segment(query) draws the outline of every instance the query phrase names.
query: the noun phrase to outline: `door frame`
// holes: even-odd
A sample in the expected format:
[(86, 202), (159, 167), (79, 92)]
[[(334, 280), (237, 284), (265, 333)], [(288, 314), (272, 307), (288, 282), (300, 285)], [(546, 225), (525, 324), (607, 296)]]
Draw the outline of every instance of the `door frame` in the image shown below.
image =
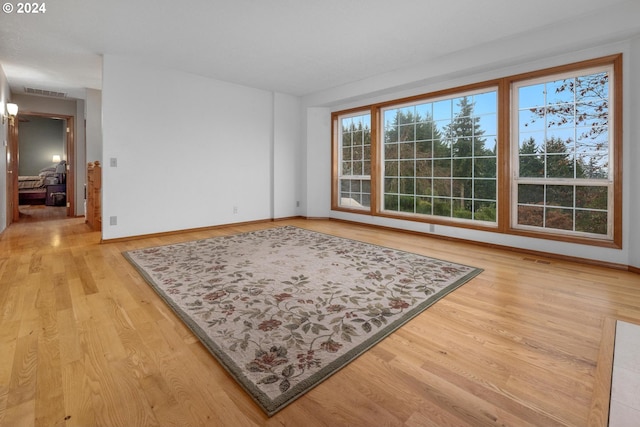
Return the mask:
[(18, 152), (18, 129), (17, 122), (18, 118), (14, 117), (8, 124), (8, 143), (6, 159), (6, 183), (7, 191), (6, 206), (7, 210), (6, 215), (6, 227), (19, 218), (18, 195), (18, 164), (17, 160)]
[(14, 166), (12, 175), (13, 185), (13, 222), (19, 221), (19, 205), (18, 182), (19, 152), (19, 137), (18, 132), (20, 116), (33, 116), (66, 120), (66, 162), (67, 166), (66, 187), (66, 199), (67, 203), (66, 212), (67, 217), (75, 217), (75, 207), (75, 117), (68, 115), (24, 111), (26, 112), (19, 112), (15, 118), (14, 131), (10, 133), (10, 142), (15, 150), (12, 156), (12, 161)]

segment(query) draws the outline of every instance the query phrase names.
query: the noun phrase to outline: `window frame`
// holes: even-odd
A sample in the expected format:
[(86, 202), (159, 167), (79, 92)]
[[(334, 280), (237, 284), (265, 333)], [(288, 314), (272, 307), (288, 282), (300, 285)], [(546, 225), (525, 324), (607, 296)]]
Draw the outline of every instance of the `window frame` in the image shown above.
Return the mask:
[[(377, 201), (375, 195), (375, 183), (377, 173), (374, 173), (374, 167), (377, 162), (375, 158), (375, 149), (376, 145), (375, 140), (375, 128), (373, 112), (369, 106), (364, 108), (357, 108), (345, 111), (337, 112), (332, 114), (332, 198), (332, 210), (360, 213), (370, 213)], [(341, 128), (340, 119), (360, 116), (370, 114), (371, 131), (370, 158), (370, 173), (369, 177), (370, 183), (370, 206), (359, 207), (342, 205), (340, 201), (341, 195), (340, 182), (343, 176), (340, 174), (342, 157), (341, 152), (342, 148), (340, 134)], [(365, 175), (358, 175), (359, 179), (364, 179)]]
[[(441, 225), (573, 243), (614, 248), (622, 248), (622, 53), (602, 57), (496, 79), (358, 107), (332, 113), (332, 210), (424, 223)], [(512, 221), (517, 200), (512, 200), (515, 179), (511, 165), (513, 161), (512, 132), (513, 86), (519, 82), (565, 73), (579, 73), (586, 70), (611, 66), (613, 80), (609, 87), (611, 102), (609, 109), (610, 137), (610, 158), (612, 173), (612, 206), (607, 208), (613, 228), (611, 237), (606, 238), (569, 234), (562, 230), (550, 229), (537, 230), (514, 227)], [(384, 168), (380, 161), (383, 157), (381, 151), (384, 147), (384, 126), (381, 110), (446, 97), (453, 98), (466, 92), (489, 90), (497, 89), (497, 137), (496, 158), (497, 164), (496, 223), (491, 222), (382, 210), (381, 202)], [(358, 113), (371, 115), (371, 206), (364, 209), (340, 206), (338, 138), (339, 118), (348, 115), (358, 115)]]
[[(402, 110), (408, 108), (417, 107), (421, 105), (434, 104), (444, 101), (454, 101), (460, 98), (471, 98), (489, 93), (495, 93), (496, 99), (496, 111), (490, 114), (495, 114), (496, 118), (495, 126), (496, 134), (487, 136), (496, 138), (496, 175), (493, 179), (496, 183), (495, 193), (496, 213), (496, 221), (489, 221), (456, 217), (452, 213), (448, 216), (443, 215), (414, 213), (388, 209), (383, 206), (386, 194), (384, 185), (380, 186), (378, 195), (380, 202), (377, 207), (381, 215), (396, 216), (409, 216), (413, 221), (417, 218), (427, 218), (429, 223), (437, 218), (441, 218), (445, 221), (452, 221), (461, 225), (493, 229), (497, 228), (497, 200), (498, 196), (497, 169), (499, 162), (499, 155), (497, 151), (498, 144), (497, 140), (500, 134), (498, 119), (498, 85), (483, 85), (468, 90), (443, 93), (438, 96), (427, 96), (414, 99), (410, 102), (398, 103), (377, 107), (382, 121), (387, 110)], [(387, 179), (385, 162), (388, 160), (384, 154), (385, 147), (386, 123), (381, 122), (378, 155), (381, 171), (380, 176), (381, 180)], [(431, 176), (419, 177), (414, 174), (413, 178), (425, 178), (431, 180), (449, 180), (452, 184), (462, 179), (460, 176), (450, 175), (439, 177), (432, 172)], [(472, 170), (468, 179), (474, 184), (487, 180), (487, 177), (476, 177)], [(427, 197), (447, 199), (452, 203), (461, 199), (452, 195), (439, 197), (432, 195)], [(483, 199), (472, 197), (463, 199), (473, 204), (483, 202)], [(461, 158), (465, 160), (483, 158), (487, 156), (476, 156), (473, 152), (470, 156)], [(473, 115), (467, 119), (475, 120), (488, 115), (487, 113)], [(457, 157), (452, 154), (440, 159), (454, 161)], [(450, 124), (455, 120), (461, 118), (452, 112)], [(433, 156), (429, 160), (438, 161), (440, 157)], [(397, 141), (399, 146), (408, 141)], [(419, 198), (414, 189), (413, 198)], [(431, 120), (432, 125), (436, 124), (439, 120)], [(402, 179), (402, 175), (398, 175), (397, 179)], [(402, 193), (398, 193), (398, 197), (402, 197)], [(418, 157), (411, 160), (418, 161)], [(408, 193), (403, 196), (412, 196)], [(453, 103), (452, 108), (457, 108)], [(415, 143), (421, 142), (415, 139)]]
[[(556, 229), (546, 229), (538, 230), (531, 228), (514, 226), (514, 219), (518, 213), (513, 211), (518, 201), (511, 199), (517, 197), (517, 189), (513, 188), (518, 182), (517, 177), (513, 176), (514, 168), (509, 171), (510, 181), (508, 191), (511, 193), (509, 207), (509, 225), (507, 229), (508, 234), (574, 243), (613, 248), (618, 249), (622, 248), (622, 119), (622, 53), (608, 56), (525, 73), (507, 78), (507, 84), (511, 88), (518, 83), (535, 80), (548, 81), (559, 75), (570, 74), (577, 75), (581, 73), (611, 67), (611, 80), (609, 86), (609, 94), (611, 102), (609, 108), (609, 123), (612, 129), (610, 133), (609, 160), (611, 164), (609, 168), (612, 172), (610, 176), (612, 193), (607, 209), (612, 229), (610, 236), (600, 237), (583, 235)], [(508, 117), (510, 123), (515, 121), (512, 116), (514, 110), (518, 110), (517, 106), (512, 106)], [(513, 153), (509, 161), (511, 165), (518, 153)], [(514, 123), (513, 127), (509, 123), (509, 132), (516, 132)], [(513, 102), (513, 95), (510, 88), (510, 106)], [(513, 145), (509, 142), (509, 148), (512, 152)], [(514, 138), (510, 133), (509, 138)]]

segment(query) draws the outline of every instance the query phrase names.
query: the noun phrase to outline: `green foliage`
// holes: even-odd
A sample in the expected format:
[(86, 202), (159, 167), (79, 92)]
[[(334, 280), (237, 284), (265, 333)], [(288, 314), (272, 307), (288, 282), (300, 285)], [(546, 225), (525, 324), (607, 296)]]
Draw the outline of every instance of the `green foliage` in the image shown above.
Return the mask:
[(389, 194), (385, 194), (384, 197), (384, 208), (387, 210), (397, 211), (398, 209), (398, 199), (397, 195)]
[(392, 123), (385, 130), (385, 134), (384, 143), (392, 143), (410, 141), (429, 141), (433, 140), (439, 143), (441, 139), (441, 134), (430, 115), (423, 117), (419, 114), (415, 114), (411, 111), (406, 111), (400, 108), (396, 114)]
[(491, 204), (483, 206), (476, 210), (474, 215), (474, 219), (482, 221), (496, 222), (497, 217), (496, 216), (496, 204), (492, 202)]
[(400, 208), (399, 210), (403, 212), (414, 213), (415, 211), (415, 197), (411, 196), (400, 196)]
[(534, 138), (530, 137), (521, 144), (520, 152), (519, 173), (521, 177), (544, 177), (544, 173), (545, 169), (544, 164), (544, 160), (539, 151)]
[(419, 199), (416, 203), (416, 213), (428, 215), (432, 215), (432, 203), (429, 202), (423, 199)]
[(448, 217), (451, 216), (451, 203), (449, 199), (434, 199), (433, 208), (433, 215), (440, 216), (444, 216)]
[(473, 218), (473, 214), (471, 211), (464, 209), (455, 209), (452, 216), (455, 218), (471, 219)]

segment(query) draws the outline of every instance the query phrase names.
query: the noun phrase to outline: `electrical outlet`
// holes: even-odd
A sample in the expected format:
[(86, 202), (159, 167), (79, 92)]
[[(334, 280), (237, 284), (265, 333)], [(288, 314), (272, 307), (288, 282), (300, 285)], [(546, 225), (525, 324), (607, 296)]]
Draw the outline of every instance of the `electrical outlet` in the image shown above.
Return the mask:
[(298, 201), (296, 201), (296, 207), (300, 207), (300, 202)]
[(233, 214), (238, 214), (238, 208), (237, 206), (233, 206)]
[(117, 167), (117, 158), (110, 158), (110, 167)]
[(110, 216), (110, 225), (113, 226), (117, 225), (117, 216)]

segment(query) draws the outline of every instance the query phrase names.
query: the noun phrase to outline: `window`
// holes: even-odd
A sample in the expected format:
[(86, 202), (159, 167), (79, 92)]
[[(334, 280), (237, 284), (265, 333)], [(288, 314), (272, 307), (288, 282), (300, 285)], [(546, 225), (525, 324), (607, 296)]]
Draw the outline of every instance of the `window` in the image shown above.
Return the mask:
[(513, 83), (512, 93), (514, 97), (512, 108), (513, 126), (512, 151), (515, 155), (512, 164), (514, 175), (512, 205), (512, 226), (517, 229), (550, 230), (560, 233), (596, 238), (612, 238), (613, 224), (612, 212), (614, 189), (614, 174), (611, 110), (611, 87), (613, 76), (613, 66), (560, 74)]
[(371, 199), (371, 113), (360, 113), (356, 115), (340, 117), (338, 121), (338, 135), (339, 195), (338, 206), (356, 209), (369, 209)]
[(622, 240), (621, 199), (621, 55), (606, 57), (442, 91), (333, 113), (333, 168), (332, 209), (504, 233), (619, 248)]
[(418, 102), (406, 105), (389, 107), (381, 109), (384, 122), (382, 157), (384, 183), (382, 193), (382, 211), (496, 222), (497, 182), (496, 168), (497, 162), (497, 94), (495, 90)]

